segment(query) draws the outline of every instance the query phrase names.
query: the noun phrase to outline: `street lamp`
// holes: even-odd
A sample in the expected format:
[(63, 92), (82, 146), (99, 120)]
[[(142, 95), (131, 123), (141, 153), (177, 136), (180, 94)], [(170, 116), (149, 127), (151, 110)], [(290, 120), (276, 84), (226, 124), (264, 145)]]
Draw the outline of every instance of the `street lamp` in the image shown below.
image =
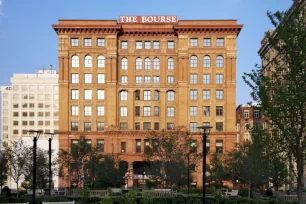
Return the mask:
[(207, 136), (212, 128), (212, 126), (206, 125), (202, 126), (197, 127), (203, 135), (202, 140), (202, 148), (203, 164), (203, 169), (202, 167), (203, 175), (202, 177), (203, 181), (202, 183), (203, 187), (203, 203), (205, 203), (205, 199), (206, 183), (206, 148)]
[(34, 145), (33, 150), (33, 203), (36, 203), (36, 195), (35, 197), (36, 189), (36, 159), (37, 145), (37, 141), (41, 133), (43, 133), (43, 131), (39, 130), (32, 130), (28, 131), (29, 134), (36, 133), (36, 135), (30, 138), (34, 139), (33, 140)]
[(52, 181), (52, 170), (51, 165), (52, 167), (52, 160), (51, 155), (52, 157), (51, 153), (52, 149), (51, 150), (52, 146), (52, 140), (54, 136), (57, 133), (44, 133), (45, 135), (49, 135), (48, 139), (49, 145), (49, 152), (48, 150), (49, 156), (49, 200), (51, 199), (51, 195)]

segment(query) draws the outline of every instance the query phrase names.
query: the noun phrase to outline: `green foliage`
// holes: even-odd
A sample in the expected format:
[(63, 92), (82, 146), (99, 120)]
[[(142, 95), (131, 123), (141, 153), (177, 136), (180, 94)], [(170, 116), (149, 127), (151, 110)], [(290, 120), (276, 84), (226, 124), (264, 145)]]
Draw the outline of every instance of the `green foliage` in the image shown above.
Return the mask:
[(82, 190), (81, 195), (81, 200), (85, 203), (89, 200), (90, 194), (89, 190), (90, 189), (86, 188)]
[(219, 155), (215, 152), (216, 153), (213, 153), (210, 161), (210, 165), (207, 165), (207, 171), (209, 174), (209, 176), (207, 176), (207, 179), (210, 184), (210, 186), (212, 186), (216, 189), (220, 189), (222, 186), (222, 180), (229, 179), (229, 176), (224, 168), (223, 162)]
[(153, 204), (154, 203), (154, 199), (150, 196), (151, 195), (145, 194), (143, 198), (143, 199), (142, 203), (145, 204)]
[(246, 188), (239, 188), (238, 193), (239, 196), (244, 197), (248, 197), (248, 189)]
[(5, 152), (1, 151), (0, 154), (0, 190), (2, 190), (2, 188), (5, 184), (7, 180), (8, 176), (8, 159), (5, 154)]
[(129, 191), (126, 195), (125, 200), (125, 204), (137, 204), (137, 199), (136, 201), (137, 193), (137, 192), (133, 190)]
[(105, 196), (101, 202), (99, 203), (102, 204), (113, 204), (114, 203), (112, 198), (109, 196)]

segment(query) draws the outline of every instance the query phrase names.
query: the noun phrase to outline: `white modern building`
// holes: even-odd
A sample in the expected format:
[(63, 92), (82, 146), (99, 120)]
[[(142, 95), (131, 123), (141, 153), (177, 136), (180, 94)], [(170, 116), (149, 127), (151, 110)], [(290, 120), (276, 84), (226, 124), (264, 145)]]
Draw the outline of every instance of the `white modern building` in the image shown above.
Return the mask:
[[(41, 130), (45, 133), (56, 132), (58, 131), (58, 114), (59, 110), (58, 75), (56, 70), (52, 69), (40, 69), (34, 74), (14, 74), (10, 81), (11, 81), (11, 86), (1, 86), (1, 142), (8, 142), (21, 139), (24, 140), (27, 145), (32, 146), (33, 142), (28, 133), (29, 130)], [(48, 150), (48, 135), (41, 134), (39, 138), (37, 146), (45, 150)], [(57, 136), (56, 134), (52, 141), (52, 149), (55, 155), (57, 155), (59, 146)], [(16, 184), (12, 180), (7, 183), (12, 189), (16, 188)], [(58, 182), (55, 176), (54, 181), (55, 187), (57, 187)]]

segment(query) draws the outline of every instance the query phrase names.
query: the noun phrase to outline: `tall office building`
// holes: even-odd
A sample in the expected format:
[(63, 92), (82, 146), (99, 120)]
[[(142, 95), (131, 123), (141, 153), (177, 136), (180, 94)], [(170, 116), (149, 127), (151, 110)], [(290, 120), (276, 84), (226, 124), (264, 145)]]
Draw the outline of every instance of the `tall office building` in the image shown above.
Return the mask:
[[(58, 75), (56, 70), (48, 69), (40, 69), (34, 74), (14, 74), (10, 81), (11, 81), (11, 86), (1, 86), (1, 92), (2, 100), (1, 105), (2, 109), (1, 124), (2, 142), (6, 142), (15, 141), (21, 139), (25, 141), (26, 145), (33, 146), (33, 142), (28, 132), (30, 130), (41, 130), (44, 132), (56, 132), (58, 129), (59, 99)], [(42, 134), (39, 138), (38, 143), (38, 147), (48, 151), (48, 138)], [(57, 154), (59, 147), (58, 138), (56, 135), (52, 142), (52, 148), (55, 154)], [(16, 187), (13, 181), (9, 180), (9, 185), (12, 189)], [(57, 181), (54, 182), (57, 186)]]
[[(71, 144), (76, 143), (80, 135), (85, 135), (93, 145), (98, 145), (101, 152), (119, 154), (121, 159), (127, 162), (130, 171), (133, 175), (128, 184), (136, 186), (138, 177), (142, 175), (141, 168), (142, 157), (144, 150), (146, 136), (151, 130), (159, 131), (163, 129), (170, 131), (182, 127), (186, 127), (201, 144), (201, 137), (198, 131), (197, 126), (210, 124), (213, 128), (206, 145), (212, 153), (216, 151), (221, 154), (234, 148), (236, 135), (235, 125), (236, 121), (235, 111), (236, 105), (236, 39), (242, 27), (236, 20), (182, 20), (176, 21), (176, 17), (150, 16), (121, 16), (119, 22), (115, 20), (61, 20), (53, 27), (58, 35), (59, 69), (59, 122), (59, 147), (70, 150)], [(192, 179), (193, 184), (202, 187), (202, 166), (199, 165)], [(66, 183), (59, 186), (71, 185)], [(203, 151), (198, 147), (198, 152)]]

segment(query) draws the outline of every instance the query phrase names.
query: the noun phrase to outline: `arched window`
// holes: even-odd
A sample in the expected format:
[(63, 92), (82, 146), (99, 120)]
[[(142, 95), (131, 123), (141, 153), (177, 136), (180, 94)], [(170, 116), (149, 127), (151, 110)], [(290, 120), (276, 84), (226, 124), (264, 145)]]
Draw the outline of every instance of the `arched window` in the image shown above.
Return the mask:
[(154, 100), (157, 100), (155, 101), (159, 100), (160, 96), (159, 98), (159, 92), (160, 91), (156, 90), (154, 92)]
[(98, 67), (100, 68), (105, 67), (105, 57), (103, 56), (98, 56), (97, 61), (98, 59)]
[(142, 59), (141, 58), (137, 58), (136, 61), (136, 68), (137, 70), (141, 70), (142, 68)]
[(159, 70), (160, 68), (160, 62), (159, 58), (154, 58), (153, 63), (153, 69), (155, 70)]
[(224, 66), (224, 61), (223, 56), (217, 56), (216, 61), (216, 67), (219, 68), (223, 68)]
[(121, 69), (123, 70), (127, 70), (128, 68), (128, 59), (126, 58), (122, 58), (121, 61)]
[(151, 62), (150, 58), (146, 58), (145, 61), (145, 70), (150, 70), (151, 66)]
[(175, 100), (174, 91), (168, 91), (167, 94), (167, 100), (170, 101), (174, 101)]
[(168, 61), (168, 70), (174, 70), (174, 59), (173, 58), (169, 58)]
[(120, 100), (123, 101), (127, 101), (128, 96), (128, 92), (126, 91), (121, 91), (120, 94)]
[(79, 57), (75, 55), (72, 57), (72, 67), (79, 67)]
[(204, 56), (203, 59), (203, 67), (206, 68), (210, 68), (211, 66), (211, 60), (210, 56)]
[(85, 57), (85, 67), (92, 67), (92, 57), (88, 55), (86, 56)]
[(190, 61), (190, 66), (191, 68), (195, 68), (198, 67), (198, 60), (197, 56), (191, 56)]

